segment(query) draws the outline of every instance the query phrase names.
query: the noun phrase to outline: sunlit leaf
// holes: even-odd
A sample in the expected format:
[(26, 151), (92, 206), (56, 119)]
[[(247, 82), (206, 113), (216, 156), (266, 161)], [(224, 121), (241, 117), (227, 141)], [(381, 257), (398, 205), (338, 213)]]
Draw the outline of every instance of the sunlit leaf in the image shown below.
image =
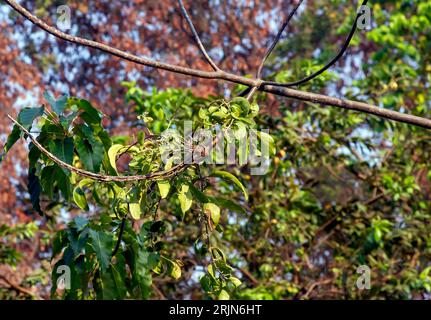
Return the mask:
[(188, 211), (192, 205), (193, 201), (192, 194), (190, 190), (190, 188), (188, 184), (182, 184), (178, 193), (178, 199), (179, 199), (182, 212), (184, 213)]
[(208, 214), (211, 218), (215, 226), (219, 223), (220, 217), (220, 208), (216, 205), (213, 203), (205, 203), (203, 206), (204, 212)]
[(157, 183), (159, 190), (161, 198), (164, 199), (166, 198), (168, 194), (170, 189), (170, 185), (169, 181), (165, 180), (157, 180)]

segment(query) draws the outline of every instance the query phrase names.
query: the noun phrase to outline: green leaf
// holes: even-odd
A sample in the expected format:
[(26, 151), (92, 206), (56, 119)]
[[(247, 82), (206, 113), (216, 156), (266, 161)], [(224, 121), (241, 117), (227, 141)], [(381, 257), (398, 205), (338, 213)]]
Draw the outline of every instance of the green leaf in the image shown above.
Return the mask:
[(229, 280), (235, 287), (239, 287), (242, 283), (239, 279), (233, 276), (232, 275), (229, 279)]
[(57, 99), (55, 99), (53, 95), (49, 92), (44, 92), (43, 96), (48, 102), (51, 106), (54, 112), (58, 115), (62, 114), (64, 111), (67, 105), (68, 100), (67, 96), (61, 96)]
[(95, 287), (98, 299), (110, 300), (119, 299), (124, 299), (127, 293), (126, 282), (126, 277), (125, 260), (122, 255), (118, 254), (116, 257), (117, 263), (114, 265), (110, 265), (109, 269), (105, 272), (101, 274), (99, 278), (97, 279)]
[(266, 133), (262, 131), (257, 131), (257, 135), (260, 137), (261, 141), (261, 145), (266, 147), (262, 147), (262, 149), (266, 149), (269, 150), (269, 154), (268, 156), (274, 155), (276, 153), (275, 144), (273, 137), (267, 133)]
[(190, 189), (190, 190), (192, 193), (193, 197), (197, 199), (200, 203), (205, 203), (209, 202), (208, 197), (201, 191), (192, 184), (194, 183), (189, 183)]
[(168, 273), (172, 278), (176, 279), (176, 280), (181, 278), (181, 269), (179, 265), (175, 263), (175, 264), (172, 265), (172, 269), (170, 269)]
[(124, 146), (119, 144), (115, 144), (111, 146), (108, 151), (108, 156), (111, 167), (114, 169), (117, 174), (118, 174), (117, 168), (116, 165), (116, 157), (118, 153)]
[(149, 253), (143, 250), (137, 250), (135, 258), (135, 274), (138, 281), (141, 292), (144, 299), (148, 297), (151, 291), (150, 286), (151, 288), (152, 279), (150, 265), (149, 257), (150, 257)]
[(73, 193), (73, 197), (74, 201), (77, 205), (77, 206), (83, 210), (88, 211), (89, 209), (85, 194), (83, 190), (78, 186), (74, 188)]
[(95, 183), (95, 181), (94, 180), (89, 178), (84, 178), (86, 179), (81, 180), (78, 185), (81, 189), (82, 188), (86, 186), (89, 186)]
[(130, 203), (129, 206), (130, 213), (133, 219), (138, 220), (140, 219), (142, 212), (140, 203)]
[(249, 157), (250, 150), (250, 146), (247, 140), (247, 137), (245, 137), (239, 140), (241, 141), (237, 152), (238, 158), (238, 162), (239, 166), (243, 166), (248, 163), (247, 162)]
[(29, 129), (36, 118), (43, 115), (44, 111), (44, 106), (40, 106), (42, 107), (30, 108), (26, 107), (19, 112), (18, 117), (18, 121), (21, 125), (27, 129)]
[(47, 166), (42, 169), (40, 175), (40, 182), (44, 193), (52, 199), (53, 197), (53, 192), (55, 185), (55, 178), (56, 166), (52, 165), (53, 166)]
[(212, 264), (213, 263), (209, 264), (207, 268), (208, 272), (208, 276), (209, 275), (211, 279), (215, 281), (216, 279), (216, 277), (214, 269), (214, 265)]
[(246, 201), (248, 201), (248, 194), (247, 190), (244, 186), (239, 180), (239, 179), (232, 174), (228, 172), (224, 171), (214, 171), (210, 176), (220, 177), (221, 178), (225, 180), (228, 180), (234, 183), (243, 193)]
[(212, 284), (211, 277), (209, 275), (205, 274), (200, 279), (200, 283), (202, 287), (205, 292), (209, 292), (212, 291)]
[[(58, 158), (64, 162), (68, 164), (72, 164), (73, 160), (74, 148), (73, 140), (71, 137), (67, 137), (63, 140), (58, 140), (60, 139), (52, 140), (49, 143), (49, 148), (52, 153)], [(70, 172), (66, 169), (62, 168), (65, 174), (69, 176)]]
[(236, 139), (242, 142), (246, 141), (247, 137), (247, 128), (245, 124), (241, 122), (236, 122), (237, 130), (235, 130), (234, 134)]
[(42, 186), (44, 193), (53, 199), (53, 195), (54, 189), (56, 184), (59, 189), (62, 193), (63, 197), (67, 200), (71, 197), (71, 187), (70, 183), (69, 176), (67, 176), (62, 168), (55, 164), (53, 165), (44, 167), (41, 172), (40, 177), (40, 183)]
[(246, 99), (242, 97), (234, 97), (230, 102), (231, 104), (235, 104), (239, 106), (242, 110), (242, 115), (245, 116), (249, 113), (250, 107), (250, 102)]
[(94, 279), (98, 281), (98, 285), (94, 286), (96, 290), (98, 300), (114, 300), (117, 298), (116, 291), (116, 287), (114, 279), (110, 268), (107, 272), (104, 272), (100, 274), (100, 278), (99, 278)]
[(243, 214), (246, 214), (247, 212), (242, 206), (230, 200), (217, 197), (208, 197), (208, 200), (214, 203), (223, 208), (229, 209), (229, 210)]
[(75, 145), (77, 152), (84, 167), (86, 169), (93, 172), (99, 172), (104, 156), (104, 147), (102, 143), (95, 140), (91, 143), (89, 140), (80, 138), (81, 137), (75, 137)]
[(218, 297), (219, 300), (229, 300), (230, 298), (230, 294), (229, 296), (228, 292), (223, 289), (222, 289), (219, 294)]
[(82, 216), (77, 216), (73, 219), (72, 223), (78, 232), (82, 232), (86, 226), (87, 226), (89, 222), (88, 219)]
[(126, 283), (125, 282), (126, 277), (125, 279), (127, 273), (125, 267), (126, 266), (124, 257), (120, 254), (117, 254), (116, 259), (117, 259), (117, 263), (115, 265), (111, 265), (110, 270), (110, 272), (114, 281), (115, 285), (115, 290), (117, 297), (117, 299), (124, 299), (127, 293)]
[(108, 133), (104, 130), (100, 130), (97, 135), (100, 140), (103, 144), (106, 152), (107, 152), (112, 144), (111, 138), (110, 137)]
[(192, 205), (193, 200), (189, 185), (187, 184), (182, 184), (179, 191), (178, 195), (178, 199), (179, 199), (182, 212), (185, 213), (189, 210)]
[[(30, 142), (28, 146), (29, 151), (28, 154), (29, 166), (31, 167), (35, 167), (42, 153), (41, 152), (34, 144), (33, 142)], [(44, 144), (48, 138), (48, 137), (44, 132), (40, 133), (38, 137), (37, 136), (37, 141), (42, 144)]]
[(174, 279), (178, 279), (181, 278), (181, 268), (178, 263), (167, 258), (162, 256), (163, 260), (164, 260), (166, 265), (167, 265), (167, 274)]
[(21, 136), (21, 130), (18, 126), (14, 125), (12, 131), (9, 135), (7, 139), (6, 143), (4, 146), (3, 151), (0, 156), (0, 163), (1, 163), (7, 153), (12, 147), (19, 139)]
[(220, 208), (216, 205), (213, 203), (205, 203), (203, 206), (204, 212), (210, 216), (215, 226), (217, 226), (219, 222), (220, 216)]
[(168, 194), (170, 189), (170, 185), (169, 181), (165, 180), (157, 180), (157, 183), (160, 194), (162, 199), (164, 199), (166, 198)]
[[(74, 263), (63, 258), (61, 259), (53, 266), (51, 276), (52, 285), (51, 290), (51, 296), (54, 297), (56, 296), (57, 284), (58, 279), (61, 275), (61, 272), (58, 272), (59, 268), (65, 265), (69, 267), (71, 272), (70, 274), (71, 286), (70, 290), (65, 290), (64, 294), (62, 298), (69, 299), (78, 299), (78, 291), (81, 287), (81, 283), (80, 278), (76, 271)], [(68, 247), (65, 251), (63, 257), (68, 254), (72, 252), (72, 249)]]
[(85, 122), (91, 125), (99, 125), (101, 122), (101, 117), (98, 110), (93, 107), (87, 100), (81, 99), (76, 99), (74, 101), (80, 110), (84, 111), (80, 116)]
[(61, 231), (57, 232), (55, 236), (54, 236), (52, 248), (52, 259), (53, 259), (67, 246), (69, 242), (67, 237), (66, 230), (59, 230)]
[[(74, 259), (81, 255), (83, 249), (87, 243), (88, 237), (88, 229), (84, 227), (84, 231), (80, 230), (80, 226), (76, 226), (75, 217), (74, 221), (69, 224), (70, 228), (68, 228), (67, 233), (68, 238), (69, 242), (69, 247), (72, 249), (73, 253), (73, 259)], [(79, 219), (77, 222), (80, 223)]]
[(259, 105), (257, 103), (253, 103), (252, 105), (251, 103), (250, 110), (250, 116), (254, 117), (258, 115), (259, 111)]
[(102, 272), (106, 271), (110, 263), (113, 244), (112, 236), (100, 231), (90, 230), (89, 235), (92, 242), (92, 246), (95, 252), (102, 271)]
[(43, 212), (41, 211), (40, 204), (40, 198), (41, 188), (40, 184), (39, 179), (35, 173), (36, 173), (36, 168), (32, 167), (34, 168), (29, 168), (28, 181), (28, 190), (30, 195), (30, 199), (34, 209), (41, 215), (43, 215)]
[(126, 200), (128, 204), (128, 209), (132, 217), (136, 220), (140, 219), (142, 213), (143, 207), (143, 206), (141, 202), (143, 195), (142, 189), (137, 186), (134, 186), (128, 193), (126, 197)]
[(69, 200), (71, 196), (71, 186), (69, 178), (69, 175), (65, 173), (65, 170), (57, 165), (55, 165), (54, 177), (57, 182), (57, 185), (61, 192), (63, 196), (66, 200)]
[[(42, 106), (37, 108), (25, 108), (20, 111), (17, 118), (18, 122), (27, 129), (29, 129), (36, 118), (42, 115), (44, 111), (44, 107)], [(3, 148), (3, 151), (0, 156), (0, 164), (7, 153), (18, 140), (21, 136), (22, 132), (18, 126), (14, 125), (12, 130), (7, 139), (6, 143)]]

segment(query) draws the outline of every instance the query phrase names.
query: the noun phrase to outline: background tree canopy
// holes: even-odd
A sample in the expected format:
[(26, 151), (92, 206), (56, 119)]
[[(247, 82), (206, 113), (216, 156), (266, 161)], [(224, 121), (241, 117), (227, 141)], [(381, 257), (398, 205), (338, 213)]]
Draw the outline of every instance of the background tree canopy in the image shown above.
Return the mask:
[[(121, 299), (125, 298), (182, 299), (226, 298), (237, 299), (427, 299), (431, 290), (430, 159), (430, 135), (428, 130), (350, 111), (258, 93), (251, 104), (233, 99), (245, 87), (177, 75), (135, 64), (57, 39), (27, 22), (2, 3), (0, 7), (0, 108), (1, 144), (7, 146), (2, 157), (0, 176), (0, 298)], [(357, 31), (345, 56), (320, 77), (300, 86), (301, 90), (364, 101), (384, 108), (431, 118), (431, 3), (427, 1), (395, 1), (371, 0), (372, 28)], [(11, 114), (25, 129), (33, 131), (40, 144), (64, 162), (100, 175), (152, 174), (163, 169), (157, 156), (158, 146), (145, 138), (190, 119), (207, 126), (243, 123), (248, 128), (269, 128), (275, 148), (267, 175), (251, 176), (249, 164), (173, 168), (175, 175), (160, 180), (108, 184), (80, 178), (41, 154), (30, 139), (18, 141), (9, 152), (9, 148), (23, 133), (6, 115)], [(100, 41), (136, 54), (210, 71), (200, 54), (176, 1), (68, 1), (72, 14), (72, 34)], [(209, 54), (222, 69), (241, 75), (254, 75), (270, 41), (295, 3), (291, 1), (190, 1), (186, 7)], [(262, 78), (284, 82), (294, 81), (318, 70), (338, 52), (355, 19), (358, 4), (342, 0), (307, 0), (297, 12), (265, 66)], [(21, 1), (22, 6), (54, 26), (58, 7), (63, 1)], [(70, 265), (73, 279), (71, 290), (60, 290), (56, 285), (58, 265)], [(357, 289), (358, 267), (366, 264), (371, 270), (371, 289)], [(211, 105), (227, 111), (223, 117), (210, 112)]]

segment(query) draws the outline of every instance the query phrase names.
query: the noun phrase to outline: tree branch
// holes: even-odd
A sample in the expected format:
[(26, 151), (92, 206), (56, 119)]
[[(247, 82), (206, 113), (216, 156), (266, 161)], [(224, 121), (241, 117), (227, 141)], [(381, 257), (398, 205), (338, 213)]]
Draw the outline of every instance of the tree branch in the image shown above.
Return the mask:
[(181, 172), (189, 166), (183, 163), (177, 165), (173, 167), (169, 170), (156, 172), (144, 175), (122, 176), (113, 176), (98, 174), (75, 167), (61, 160), (55, 156), (42, 146), (22, 125), (9, 115), (8, 116), (30, 139), (37, 148), (50, 159), (54, 162), (61, 167), (66, 169), (77, 174), (97, 181), (106, 182), (127, 182), (145, 180), (154, 180), (165, 179), (173, 176)]
[(264, 85), (261, 91), (263, 91), (278, 95), (323, 105), (340, 107), (340, 108), (357, 111), (400, 122), (410, 124), (428, 129), (431, 129), (431, 120), (413, 115), (405, 114), (395, 111), (371, 105), (366, 103), (332, 97), (320, 94), (313, 93), (287, 88), (277, 87), (279, 86)]
[(201, 40), (194, 26), (192, 21), (187, 12), (186, 8), (185, 8), (182, 0), (178, 0), (178, 1), (182, 14), (187, 22), (190, 28), (194, 38), (202, 54), (205, 58), (208, 63), (210, 64), (214, 71), (221, 71), (221, 69), (216, 65), (207, 52), (201, 41)]
[(73, 43), (82, 45), (99, 50), (138, 64), (161, 69), (180, 74), (209, 79), (221, 80), (244, 85), (250, 87), (256, 87), (261, 91), (281, 96), (319, 104), (338, 107), (370, 114), (383, 118), (393, 120), (426, 128), (431, 130), (431, 120), (386, 109), (360, 102), (335, 98), (324, 95), (286, 88), (282, 88), (282, 84), (276, 83), (265, 83), (259, 79), (252, 79), (245, 77), (236, 75), (222, 71), (207, 72), (169, 64), (150, 59), (139, 57), (98, 42), (69, 35), (47, 24), (33, 15), (24, 8), (12, 0), (3, 0), (24, 17), (47, 32), (57, 37)]
[(286, 18), (286, 19), (279, 30), (276, 36), (273, 40), (259, 66), (256, 74), (256, 78), (260, 78), (262, 70), (266, 61), (269, 57), (279, 41), (283, 32), (296, 12), (303, 2), (303, 0), (299, 0), (299, 1), (290, 13)]

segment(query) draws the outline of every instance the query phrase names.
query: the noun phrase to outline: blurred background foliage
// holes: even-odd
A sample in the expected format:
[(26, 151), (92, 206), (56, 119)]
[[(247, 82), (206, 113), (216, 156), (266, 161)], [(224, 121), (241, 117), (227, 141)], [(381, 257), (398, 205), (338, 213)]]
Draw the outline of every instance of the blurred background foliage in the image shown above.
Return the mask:
[[(233, 298), (254, 299), (428, 299), (431, 288), (430, 164), (431, 141), (429, 132), (421, 128), (390, 122), (348, 111), (264, 95), (257, 95), (262, 114), (256, 119), (260, 128), (269, 128), (276, 141), (277, 153), (266, 176), (250, 176), (248, 167), (229, 167), (247, 187), (250, 197), (247, 203), (240, 192), (218, 185), (218, 192), (242, 204), (247, 214), (224, 211), (220, 220), (223, 230), (212, 239), (223, 249), (242, 284)], [(149, 112), (154, 119), (152, 130), (163, 130), (173, 115), (178, 120), (189, 120), (188, 107), (205, 99), (234, 96), (241, 88), (205, 80), (198, 80), (137, 66), (100, 53), (68, 44), (49, 36), (23, 20), (2, 4), (0, 8), (0, 123), (2, 144), (11, 126), (5, 114), (15, 114), (21, 106), (42, 102), (42, 92), (47, 89), (84, 98), (101, 108), (106, 115), (105, 125), (111, 133), (124, 139), (137, 135), (139, 128), (132, 124), (138, 113)], [(345, 57), (323, 75), (299, 89), (366, 101), (382, 107), (431, 118), (431, 2), (422, 0), (371, 0), (372, 28), (358, 31)], [(48, 298), (51, 286), (49, 280), (52, 239), (54, 231), (61, 229), (70, 218), (82, 214), (78, 209), (45, 205), (45, 217), (40, 217), (32, 208), (26, 185), (26, 151), (17, 144), (4, 161), (0, 175), (0, 298)], [(175, 1), (137, 1), (115, 1), (67, 2), (72, 10), (72, 33), (111, 44), (124, 50), (206, 70)], [(221, 68), (241, 74), (254, 74), (268, 43), (292, 5), (291, 1), (199, 1), (188, 2), (188, 8), (205, 45)], [(301, 78), (324, 64), (338, 51), (353, 21), (358, 3), (344, 0), (308, 0), (299, 12), (271, 57), (264, 73), (264, 78), (289, 81)], [(165, 248), (183, 264), (182, 278), (176, 280), (169, 277), (154, 277), (150, 298), (195, 299), (207, 298), (198, 280), (208, 262), (193, 246), (197, 233), (192, 220), (176, 218), (167, 202), (159, 208), (173, 226), (164, 235)], [(55, 22), (56, 9), (63, 1), (22, 1), (23, 5), (46, 21)], [(371, 290), (357, 290), (358, 267), (365, 264), (371, 268)], [(161, 115), (159, 106), (165, 107)]]

